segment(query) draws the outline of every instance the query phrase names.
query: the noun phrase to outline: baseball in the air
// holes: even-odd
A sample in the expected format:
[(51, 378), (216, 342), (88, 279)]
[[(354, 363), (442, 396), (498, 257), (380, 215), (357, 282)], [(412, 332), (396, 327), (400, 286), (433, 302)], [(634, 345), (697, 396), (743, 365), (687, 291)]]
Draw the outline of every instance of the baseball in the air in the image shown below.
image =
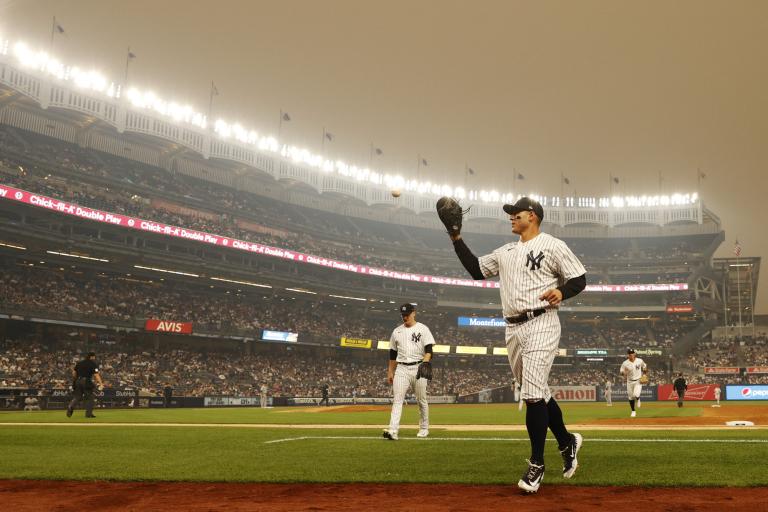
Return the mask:
[(396, 198), (400, 197), (401, 193), (401, 190), (399, 189), (392, 189), (391, 191), (391, 195)]

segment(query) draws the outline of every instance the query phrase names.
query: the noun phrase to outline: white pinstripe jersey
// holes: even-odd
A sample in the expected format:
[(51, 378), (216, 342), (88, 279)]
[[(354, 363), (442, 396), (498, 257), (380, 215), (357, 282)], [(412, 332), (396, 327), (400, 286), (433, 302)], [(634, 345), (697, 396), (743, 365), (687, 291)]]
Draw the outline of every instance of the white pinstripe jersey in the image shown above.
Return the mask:
[(636, 357), (634, 363), (627, 358), (622, 364), (620, 370), (620, 374), (626, 377), (627, 380), (631, 381), (635, 381), (640, 379), (643, 373), (643, 370), (647, 369), (647, 366), (642, 359)]
[(408, 363), (416, 362), (422, 360), (425, 353), (425, 346), (435, 344), (433, 336), (428, 327), (423, 324), (417, 322), (411, 327), (406, 327), (403, 323), (394, 329), (390, 338), (390, 349), (398, 351), (397, 362)]
[(537, 299), (546, 291), (561, 285), (568, 280), (586, 274), (586, 269), (564, 242), (546, 233), (540, 233), (527, 242), (518, 241), (507, 244), (497, 249), (490, 254), (478, 258), (482, 273), (486, 278), (498, 275), (500, 279), (500, 292), (503, 315), (506, 317), (518, 315), (526, 311), (550, 306), (548, 302)]

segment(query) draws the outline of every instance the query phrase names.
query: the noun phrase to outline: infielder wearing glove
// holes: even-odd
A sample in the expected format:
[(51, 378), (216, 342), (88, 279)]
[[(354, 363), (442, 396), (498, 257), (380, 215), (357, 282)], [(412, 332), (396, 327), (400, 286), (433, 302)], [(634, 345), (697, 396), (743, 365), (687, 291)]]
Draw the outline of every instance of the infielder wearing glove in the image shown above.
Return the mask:
[(423, 378), (431, 382), (433, 376), (431, 362), (424, 362), (420, 363), (417, 373), (417, 379)]
[(463, 210), (457, 200), (453, 198), (444, 196), (439, 199), (436, 205), (437, 213), (441, 221), (445, 226), (449, 235), (454, 236), (459, 236), (462, 227), (463, 215), (467, 213), (470, 209)]

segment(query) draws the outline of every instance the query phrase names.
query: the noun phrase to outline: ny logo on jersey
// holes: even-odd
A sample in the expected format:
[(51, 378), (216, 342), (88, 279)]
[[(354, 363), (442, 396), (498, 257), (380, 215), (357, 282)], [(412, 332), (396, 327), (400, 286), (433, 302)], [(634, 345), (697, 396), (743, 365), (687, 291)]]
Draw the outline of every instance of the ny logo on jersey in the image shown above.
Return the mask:
[(419, 343), (421, 339), (422, 334), (420, 333), (413, 333), (411, 337), (411, 340), (415, 343)]
[(536, 270), (541, 268), (541, 263), (545, 256), (541, 250), (539, 253), (539, 255), (534, 257), (533, 251), (530, 251), (527, 256), (526, 267), (530, 266), (530, 270)]

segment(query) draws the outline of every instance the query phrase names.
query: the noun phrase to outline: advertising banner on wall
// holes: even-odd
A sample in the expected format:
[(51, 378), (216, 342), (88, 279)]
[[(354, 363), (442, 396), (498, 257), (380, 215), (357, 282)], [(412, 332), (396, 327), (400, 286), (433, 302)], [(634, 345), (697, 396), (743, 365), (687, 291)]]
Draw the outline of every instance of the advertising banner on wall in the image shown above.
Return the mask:
[(768, 385), (726, 385), (726, 400), (768, 400)]
[(372, 340), (370, 339), (349, 338), (345, 337), (341, 337), (340, 342), (341, 347), (362, 348), (370, 349), (372, 346)]
[(458, 326), (462, 327), (506, 328), (507, 324), (503, 317), (472, 317), (458, 316)]
[(162, 332), (186, 334), (192, 334), (192, 322), (185, 322), (167, 321), (155, 319), (147, 319), (145, 323), (145, 330), (153, 332)]
[(666, 307), (666, 312), (671, 314), (690, 313), (694, 311), (693, 305), (689, 304), (668, 304)]
[(739, 374), (740, 369), (737, 367), (704, 367), (704, 374), (719, 374), (730, 375)]
[[(707, 384), (689, 384), (687, 390), (684, 395), (684, 400), (700, 401), (703, 400), (715, 400), (715, 389), (720, 387), (719, 385)], [(678, 396), (672, 384), (658, 385), (658, 400), (663, 401), (677, 401)]]
[[(204, 399), (204, 407), (229, 407), (260, 406), (260, 397), (214, 397), (206, 396)], [(267, 405), (272, 406), (272, 397), (267, 397)]]
[(297, 342), (298, 337), (298, 333), (279, 331), (263, 330), (261, 339), (264, 341), (275, 341), (288, 342), (292, 343)]
[(588, 401), (593, 402), (597, 400), (596, 386), (549, 386), (553, 397), (559, 402), (566, 401)]
[[(628, 401), (628, 395), (625, 383), (620, 383), (613, 386), (612, 391), (612, 402), (623, 401)], [(652, 401), (657, 401), (657, 386), (653, 385), (654, 386), (643, 386), (641, 392), (641, 400)], [(605, 401), (604, 386), (599, 386), (597, 389), (598, 401)]]

